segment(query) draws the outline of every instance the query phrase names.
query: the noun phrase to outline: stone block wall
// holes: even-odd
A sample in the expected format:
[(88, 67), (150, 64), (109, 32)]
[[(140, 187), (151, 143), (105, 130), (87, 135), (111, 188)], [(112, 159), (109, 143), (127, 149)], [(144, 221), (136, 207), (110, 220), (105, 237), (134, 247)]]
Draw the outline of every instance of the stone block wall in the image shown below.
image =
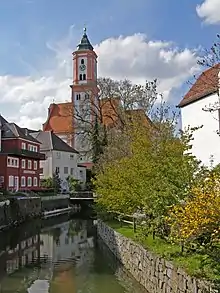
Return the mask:
[(208, 282), (194, 278), (188, 275), (181, 269), (176, 267), (171, 263), (162, 258), (157, 256), (143, 248), (142, 246), (127, 238), (115, 231), (100, 220), (97, 223), (97, 231), (98, 235), (122, 264), (145, 289), (150, 293), (194, 293), (219, 292), (218, 290), (214, 290)]

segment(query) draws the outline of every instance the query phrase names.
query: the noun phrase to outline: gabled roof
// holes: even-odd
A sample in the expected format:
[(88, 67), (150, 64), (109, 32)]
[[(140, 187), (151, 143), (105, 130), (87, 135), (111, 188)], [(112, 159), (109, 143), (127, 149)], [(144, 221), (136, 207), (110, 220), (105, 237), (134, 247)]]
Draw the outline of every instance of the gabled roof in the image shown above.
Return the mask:
[(8, 122), (1, 114), (0, 117), (0, 125), (4, 125), (4, 124), (8, 123)]
[(2, 138), (19, 138), (27, 140), (35, 143), (40, 144), (40, 142), (32, 137), (29, 133), (27, 129), (19, 127), (17, 124), (13, 123), (9, 123), (4, 117), (0, 115), (0, 120), (2, 132)]
[(216, 92), (217, 92), (218, 88), (219, 81), (218, 80), (218, 75), (220, 68), (220, 64), (216, 64), (216, 65), (208, 69), (201, 74), (184, 97), (183, 98), (179, 104), (178, 107), (183, 107), (187, 105), (205, 97)]
[[(73, 105), (71, 102), (55, 104), (50, 104), (49, 108), (47, 120), (43, 125), (43, 131), (52, 131), (56, 134), (61, 134), (63, 133), (68, 134), (73, 133), (74, 129), (73, 120)], [(100, 109), (102, 117), (103, 124), (108, 127), (113, 127), (117, 126), (120, 121), (119, 117), (120, 113), (121, 102), (120, 98), (112, 98), (110, 99), (106, 98), (100, 100)], [(126, 114), (127, 114), (133, 117), (138, 117), (138, 116), (142, 118), (144, 123), (148, 123), (146, 124), (152, 123), (143, 110), (138, 109), (134, 110), (126, 110)]]
[(105, 98), (100, 100), (100, 109), (102, 117), (103, 123), (106, 126), (113, 126), (116, 124), (117, 124), (119, 118), (118, 115), (119, 109), (121, 105), (121, 103), (120, 98), (114, 98), (108, 99), (110, 98)]
[(61, 139), (51, 131), (37, 131), (39, 132), (34, 132), (30, 134), (33, 136), (33, 137), (41, 142), (41, 151), (45, 151), (52, 150), (67, 152), (74, 153), (78, 153), (75, 149), (71, 147), (67, 144)]
[(73, 132), (72, 127), (73, 129), (73, 111), (72, 109), (73, 105), (70, 101), (66, 103), (62, 103), (56, 104), (54, 103), (49, 106), (48, 112), (48, 116), (47, 120), (43, 125), (43, 130), (46, 131), (51, 131), (51, 130), (55, 133), (60, 133), (58, 134), (65, 133), (69, 133)]

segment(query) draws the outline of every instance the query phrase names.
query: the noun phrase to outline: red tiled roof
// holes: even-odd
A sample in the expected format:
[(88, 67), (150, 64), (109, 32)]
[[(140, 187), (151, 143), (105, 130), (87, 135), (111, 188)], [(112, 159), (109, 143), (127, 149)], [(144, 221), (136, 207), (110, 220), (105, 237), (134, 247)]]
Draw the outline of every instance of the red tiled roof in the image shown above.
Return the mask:
[(76, 165), (79, 167), (84, 167), (82, 168), (92, 169), (92, 168), (94, 164), (91, 162), (88, 162), (84, 163), (80, 163)]
[(204, 97), (210, 94), (215, 93), (218, 89), (218, 75), (220, 68), (220, 63), (219, 63), (203, 72), (198, 78), (184, 97), (179, 104), (178, 107), (183, 107)]
[(43, 125), (43, 131), (50, 131), (52, 130), (55, 134), (59, 133), (72, 133), (73, 131), (73, 124), (72, 126), (73, 120), (73, 114), (72, 105), (71, 101), (66, 103), (54, 104), (54, 103), (50, 105), (48, 112), (48, 116), (47, 120)]
[[(63, 133), (68, 134), (73, 133), (74, 125), (72, 124), (73, 118), (73, 105), (70, 101), (66, 103), (56, 104), (51, 104), (49, 108), (47, 121), (43, 125), (43, 131), (52, 131), (56, 134), (60, 134)], [(102, 116), (103, 124), (109, 127), (116, 126), (119, 121), (119, 116), (118, 116), (120, 104), (120, 98), (115, 98), (113, 99), (104, 99), (100, 101), (100, 107)], [(127, 114), (133, 117), (137, 117), (140, 116), (144, 123), (149, 125), (150, 119), (146, 115), (143, 110), (137, 110), (126, 110)]]
[(116, 125), (114, 124), (117, 123), (118, 119), (118, 110), (120, 106), (120, 100), (121, 99), (117, 98), (108, 99), (107, 98), (105, 99), (100, 100), (100, 106), (103, 123), (106, 126)]

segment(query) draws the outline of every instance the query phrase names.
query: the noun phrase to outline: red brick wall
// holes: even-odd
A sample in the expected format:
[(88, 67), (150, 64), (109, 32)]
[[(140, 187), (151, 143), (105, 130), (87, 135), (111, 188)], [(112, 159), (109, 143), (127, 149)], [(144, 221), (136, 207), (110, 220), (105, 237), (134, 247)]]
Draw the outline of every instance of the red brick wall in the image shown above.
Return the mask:
[(41, 151), (40, 150), (40, 148), (39, 144), (33, 142), (29, 142), (25, 140), (19, 139), (18, 140), (18, 146), (20, 150), (22, 147), (22, 143), (25, 143), (26, 145), (26, 149), (29, 150), (28, 145), (36, 146), (37, 148), (37, 152)]
[[(1, 155), (0, 158), (0, 176), (3, 176), (4, 178), (4, 180), (5, 182), (7, 170), (6, 165), (6, 160), (7, 156)], [(4, 188), (5, 183), (4, 181), (3, 186), (0, 186)]]
[[(4, 182), (5, 188), (9, 188), (8, 187), (9, 176), (18, 176), (19, 178), (19, 189), (34, 189), (39, 187), (40, 177), (40, 161), (35, 159), (24, 157), (20, 157), (20, 158), (17, 156), (9, 155), (9, 157), (19, 158), (19, 162), (19, 168), (12, 167), (8, 167), (7, 164), (7, 155), (3, 156), (0, 156), (0, 176), (4, 176)], [(14, 149), (21, 149), (22, 147), (22, 143), (23, 141), (26, 145), (26, 149), (28, 150), (28, 145), (31, 145), (37, 147), (37, 152), (40, 152), (40, 145), (36, 143), (33, 142), (20, 139), (9, 139), (7, 140), (2, 140), (2, 146), (6, 152), (11, 150)], [(21, 187), (21, 178), (23, 175), (26, 179), (26, 183), (25, 187)], [(32, 178), (32, 186), (27, 187), (27, 180), (28, 176)], [(24, 170), (22, 167), (22, 159), (25, 159), (26, 162), (26, 166)], [(34, 184), (34, 177), (37, 177), (38, 181), (38, 186), (33, 186)], [(28, 166), (28, 160), (32, 162), (32, 167), (29, 171)], [(35, 171), (34, 166), (34, 161), (38, 162), (37, 163), (37, 168)]]
[(2, 140), (2, 147), (6, 150), (17, 149), (15, 148), (21, 149), (22, 147), (22, 143), (23, 141), (26, 145), (26, 149), (28, 150), (28, 145), (36, 146), (37, 148), (38, 153), (40, 150), (40, 145), (36, 143), (27, 141), (26, 140), (18, 139), (9, 139), (7, 140)]
[[(22, 157), (24, 158), (20, 158), (20, 177), (24, 176), (25, 178), (26, 176), (26, 187), (24, 188), (33, 189), (37, 187), (33, 186), (34, 182), (34, 177), (37, 177), (38, 179), (38, 186), (39, 188), (40, 174), (40, 162), (37, 160), (32, 159)], [(32, 178), (32, 187), (27, 187), (27, 178), (30, 177)], [(26, 168), (24, 169), (21, 168), (22, 165), (21, 164), (22, 159), (25, 159), (26, 163)], [(32, 163), (32, 169), (28, 169), (28, 161), (31, 161)], [(37, 170), (34, 169), (34, 161), (38, 162), (37, 163)], [(23, 188), (25, 187), (21, 187), (19, 188)]]
[(2, 146), (4, 150), (9, 150), (14, 149), (19, 147), (19, 140), (15, 139), (9, 139), (7, 140), (2, 140)]
[[(14, 158), (12, 157), (14, 156), (10, 156), (4, 155), (6, 156), (0, 156), (0, 176), (4, 176), (4, 186), (1, 187), (13, 189), (12, 187), (8, 187), (9, 181), (9, 176), (18, 176), (19, 178), (19, 189), (36, 189), (39, 187), (40, 179), (40, 162), (36, 160), (24, 157), (19, 158), (19, 168), (12, 167), (8, 167), (7, 164), (7, 158), (9, 157)], [(25, 187), (21, 186), (21, 178), (23, 175), (26, 179), (26, 183)], [(32, 186), (28, 187), (27, 184), (28, 177), (32, 177)], [(26, 168), (22, 170), (22, 162), (21, 164), (22, 159), (26, 159)], [(37, 177), (38, 181), (38, 187), (34, 186), (34, 177)], [(32, 168), (28, 170), (28, 160), (32, 162)], [(37, 170), (34, 169), (34, 161), (38, 162), (37, 163)], [(13, 157), (15, 158), (17, 158), (17, 157)]]

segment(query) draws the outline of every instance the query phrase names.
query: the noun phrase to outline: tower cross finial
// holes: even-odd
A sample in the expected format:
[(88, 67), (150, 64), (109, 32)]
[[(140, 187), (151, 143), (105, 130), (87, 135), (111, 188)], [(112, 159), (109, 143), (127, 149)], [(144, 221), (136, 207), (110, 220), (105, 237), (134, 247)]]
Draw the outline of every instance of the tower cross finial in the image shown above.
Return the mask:
[(84, 30), (84, 34), (86, 34), (87, 28), (86, 30), (86, 25), (84, 25), (83, 32)]

